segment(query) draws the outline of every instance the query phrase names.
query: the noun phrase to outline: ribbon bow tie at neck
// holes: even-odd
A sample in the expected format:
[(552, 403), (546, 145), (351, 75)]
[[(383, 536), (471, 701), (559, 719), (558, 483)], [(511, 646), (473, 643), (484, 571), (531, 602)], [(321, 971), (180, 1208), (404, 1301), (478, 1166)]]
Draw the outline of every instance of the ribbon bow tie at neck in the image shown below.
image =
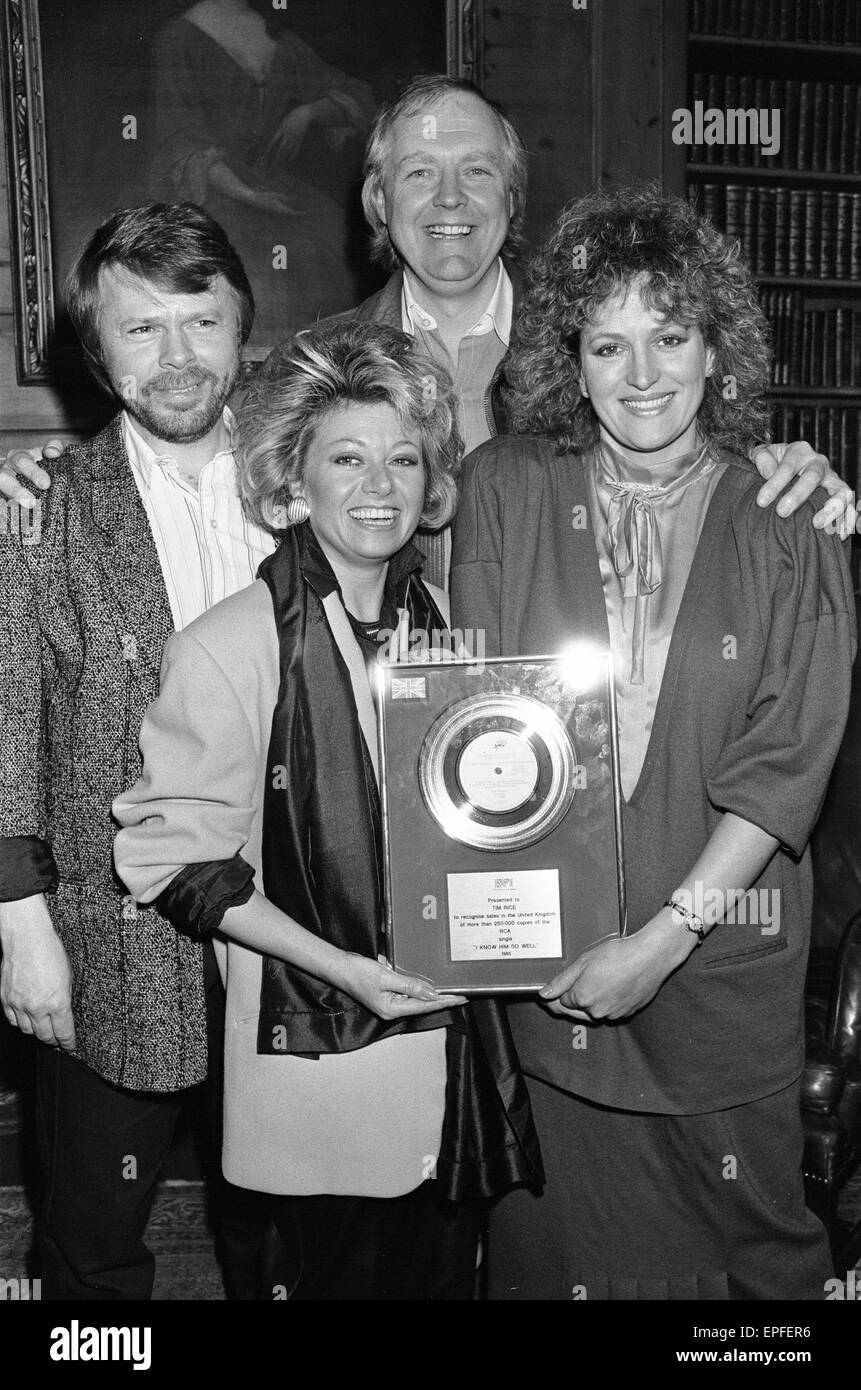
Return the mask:
[(611, 494), (607, 519), (612, 561), (616, 572), (623, 581), (623, 595), (627, 598), (652, 594), (661, 586), (663, 571), (663, 558), (661, 534), (655, 504), (681, 490), (705, 471), (700, 467), (709, 446), (703, 445), (695, 455), (687, 454), (674, 461), (679, 471), (666, 482), (651, 484), (629, 482), (618, 477), (617, 470), (625, 467), (624, 460), (604, 445), (600, 451), (603, 479)]
[(662, 548), (660, 532), (651, 503), (642, 496), (638, 488), (614, 485), (608, 512), (608, 528), (613, 566), (623, 582), (624, 597), (651, 594), (660, 586), (662, 578)]

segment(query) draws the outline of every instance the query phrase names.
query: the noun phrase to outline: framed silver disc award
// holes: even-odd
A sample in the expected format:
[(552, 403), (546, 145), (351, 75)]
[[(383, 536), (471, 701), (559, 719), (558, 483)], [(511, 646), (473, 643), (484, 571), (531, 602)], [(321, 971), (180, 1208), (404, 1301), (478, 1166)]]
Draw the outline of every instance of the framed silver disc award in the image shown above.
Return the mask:
[(397, 969), (432, 980), (440, 989), (473, 994), (537, 990), (590, 943), (624, 929), (624, 899), (616, 724), (610, 656), (590, 649), (561, 656), (380, 665), (378, 710), (389, 960)]

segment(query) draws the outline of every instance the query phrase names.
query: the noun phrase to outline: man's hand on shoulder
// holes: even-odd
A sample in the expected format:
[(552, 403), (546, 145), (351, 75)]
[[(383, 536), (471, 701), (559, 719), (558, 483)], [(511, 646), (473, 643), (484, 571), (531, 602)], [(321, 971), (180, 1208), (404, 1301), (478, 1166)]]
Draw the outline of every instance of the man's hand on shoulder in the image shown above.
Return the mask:
[(72, 971), (66, 952), (55, 930), (43, 895), (39, 894), (14, 902), (0, 903), (0, 947), (2, 954), (0, 965), (0, 1004), (9, 1023), (48, 1044), (71, 1050), (75, 1048), (75, 1033), (71, 1007)]
[[(843, 540), (854, 532), (857, 518), (854, 495), (849, 487), (831, 467), (826, 456), (815, 452), (806, 441), (760, 445), (751, 452), (751, 458), (760, 473), (767, 481), (758, 493), (757, 500), (760, 506), (769, 506), (777, 501), (778, 515), (789, 516), (821, 486), (830, 499), (814, 515), (813, 524), (817, 529), (832, 528)], [(783, 490), (792, 484), (788, 493)]]
[(51, 477), (42, 465), (56, 460), (65, 449), (65, 444), (60, 439), (50, 439), (40, 449), (12, 450), (0, 464), (0, 496), (15, 503), (22, 508), (30, 508), (36, 504), (36, 498), (28, 491), (26, 483), (30, 483), (42, 491), (50, 487)]

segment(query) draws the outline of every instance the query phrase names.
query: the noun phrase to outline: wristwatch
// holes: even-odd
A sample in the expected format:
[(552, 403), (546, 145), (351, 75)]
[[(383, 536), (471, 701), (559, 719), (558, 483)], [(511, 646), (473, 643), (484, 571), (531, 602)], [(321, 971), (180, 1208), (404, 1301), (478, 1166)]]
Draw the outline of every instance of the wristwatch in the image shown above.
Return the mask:
[(704, 923), (702, 918), (674, 899), (670, 899), (665, 902), (664, 906), (672, 909), (674, 913), (678, 913), (682, 920), (678, 925), (683, 925), (686, 929), (696, 936), (698, 945), (702, 945), (705, 933)]

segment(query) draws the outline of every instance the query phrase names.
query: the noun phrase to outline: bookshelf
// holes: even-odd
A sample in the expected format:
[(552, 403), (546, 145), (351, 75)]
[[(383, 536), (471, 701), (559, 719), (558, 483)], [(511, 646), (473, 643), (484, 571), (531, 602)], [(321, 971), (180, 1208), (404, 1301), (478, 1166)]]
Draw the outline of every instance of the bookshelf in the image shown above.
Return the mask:
[[(826, 454), (857, 493), (861, 452), (861, 0), (690, 0), (688, 45), (689, 107), (702, 113), (687, 164), (687, 195), (721, 228), (740, 241), (757, 279), (773, 337), (772, 424), (776, 439), (805, 438)], [(746, 117), (724, 128), (708, 118), (708, 110), (757, 112), (757, 124)], [(775, 140), (774, 111), (780, 112), (779, 141)]]

